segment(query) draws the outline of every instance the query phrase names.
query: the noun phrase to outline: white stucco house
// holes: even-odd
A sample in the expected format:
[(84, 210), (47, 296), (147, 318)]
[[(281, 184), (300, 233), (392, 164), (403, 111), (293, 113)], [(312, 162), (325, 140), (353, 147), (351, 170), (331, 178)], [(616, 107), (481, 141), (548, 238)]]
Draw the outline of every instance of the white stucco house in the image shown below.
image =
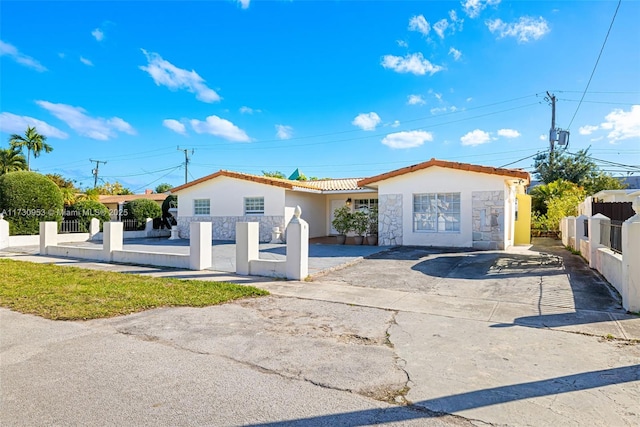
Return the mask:
[(523, 194), (530, 180), (528, 173), (522, 170), (497, 168), (432, 159), (425, 162), (370, 177), (311, 181), (298, 181), (260, 176), (223, 170), (172, 189), (171, 193), (178, 196), (178, 225), (181, 237), (188, 237), (189, 223), (193, 221), (212, 221), (214, 240), (235, 240), (235, 223), (239, 221), (256, 221), (260, 223), (260, 241), (270, 241), (273, 227), (285, 229), (297, 204), (302, 208), (303, 216), (309, 224), (311, 238), (336, 234), (331, 225), (334, 210), (346, 204), (353, 209), (377, 207), (379, 212), (379, 245), (404, 245), (474, 247), (480, 249), (503, 249), (514, 244), (514, 226), (517, 215), (516, 194)]

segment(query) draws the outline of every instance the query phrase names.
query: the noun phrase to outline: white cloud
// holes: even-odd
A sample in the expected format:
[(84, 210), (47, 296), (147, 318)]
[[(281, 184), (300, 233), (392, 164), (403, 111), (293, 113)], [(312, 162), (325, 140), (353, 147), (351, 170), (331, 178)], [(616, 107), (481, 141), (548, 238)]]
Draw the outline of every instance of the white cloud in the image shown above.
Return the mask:
[(416, 53), (414, 54), (406, 55), (402, 57), (390, 55), (385, 55), (381, 64), (384, 68), (389, 68), (399, 73), (412, 73), (416, 75), (423, 75), (427, 73), (431, 75), (443, 70), (442, 66), (434, 65), (429, 61), (425, 59), (421, 53)]
[(214, 115), (210, 115), (205, 122), (194, 119), (190, 120), (190, 123), (194, 131), (200, 134), (207, 133), (230, 141), (243, 142), (250, 142), (251, 138), (247, 135), (245, 131), (239, 128), (231, 122)]
[(90, 60), (85, 58), (81, 56), (79, 61), (88, 66), (94, 66), (94, 64)]
[(378, 114), (374, 112), (368, 113), (362, 113), (355, 117), (351, 123), (356, 126), (361, 128), (363, 130), (368, 131), (375, 130), (376, 126), (382, 121)]
[(491, 138), (489, 133), (481, 130), (477, 129), (473, 131), (466, 134), (460, 139), (463, 146), (475, 146), (483, 144), (490, 142)]
[(179, 134), (183, 135), (187, 135), (187, 133), (185, 125), (179, 121), (174, 119), (165, 119), (162, 123), (164, 127), (165, 127)]
[(408, 43), (406, 41), (402, 40), (396, 40), (396, 42), (398, 45), (398, 46), (407, 48), (408, 47)]
[(290, 126), (277, 124), (276, 126), (275, 124), (276, 132), (276, 136), (280, 139), (290, 139), (293, 135), (293, 128)]
[(409, 21), (408, 30), (418, 32), (426, 36), (430, 30), (430, 25), (423, 15), (412, 16)]
[(418, 95), (412, 94), (408, 96), (407, 104), (412, 105), (424, 105), (426, 102), (423, 97), (422, 95)]
[(79, 134), (97, 140), (108, 140), (117, 136), (117, 132), (123, 132), (132, 135), (136, 134), (135, 129), (121, 118), (115, 117), (108, 119), (97, 117), (96, 118), (88, 116), (85, 109), (65, 104), (57, 104), (46, 101), (38, 100), (36, 103), (64, 122)]
[(454, 60), (458, 61), (461, 57), (462, 55), (461, 51), (458, 50), (452, 47), (449, 50), (449, 55), (452, 55), (454, 59)]
[(541, 134), (539, 137), (540, 140), (545, 141), (549, 139), (549, 136), (544, 134)]
[(138, 67), (142, 70), (147, 72), (158, 86), (162, 85), (166, 86), (172, 90), (183, 89), (196, 94), (196, 99), (209, 103), (220, 101), (221, 97), (213, 90), (206, 86), (205, 80), (201, 77), (193, 70), (190, 71), (176, 67), (156, 53), (149, 53), (143, 49), (142, 50), (148, 61), (148, 65)]
[(473, 99), (472, 97), (468, 97), (467, 99), (466, 97), (466, 102), (470, 102), (474, 100)]
[(579, 130), (579, 134), (582, 135), (589, 135), (593, 133), (595, 131), (599, 129), (599, 126), (595, 126), (587, 125), (586, 126), (580, 127)]
[(610, 143), (614, 143), (618, 141), (633, 138), (640, 138), (640, 105), (633, 105), (630, 111), (626, 112), (621, 109), (615, 109), (605, 117), (606, 122), (602, 123), (600, 127), (606, 130), (610, 130), (607, 136)]
[(237, 0), (237, 2), (241, 7), (243, 9), (248, 9), (250, 5), (250, 1), (252, 0)]
[(498, 135), (503, 137), (506, 138), (516, 138), (521, 136), (520, 132), (516, 130), (512, 129), (501, 129), (497, 131)]
[(452, 30), (462, 31), (463, 27), (464, 19), (458, 18), (457, 13), (455, 10), (450, 10), (449, 15), (450, 20), (452, 24), (450, 26)]
[(433, 115), (440, 113), (444, 113), (447, 112), (447, 108), (445, 107), (435, 107), (430, 109), (430, 113)]
[(394, 128), (401, 126), (400, 125), (400, 124), (399, 120), (395, 120), (390, 126)]
[(27, 116), (20, 116), (6, 112), (2, 112), (0, 115), (0, 131), (8, 133), (13, 133), (22, 134), (28, 126), (35, 127), (39, 133), (50, 138), (64, 139), (68, 138), (68, 134), (55, 127), (54, 127), (43, 121)]
[(438, 35), (441, 39), (443, 39), (445, 30), (449, 27), (449, 22), (445, 19), (441, 19), (433, 25), (433, 29)]
[(485, 23), (491, 33), (498, 33), (498, 38), (513, 37), (517, 39), (519, 43), (523, 43), (539, 39), (550, 32), (549, 26), (546, 20), (542, 17), (534, 18), (525, 16), (520, 18), (516, 23), (507, 23), (499, 19), (485, 21)]
[(420, 146), (427, 142), (433, 141), (433, 134), (425, 131), (404, 131), (395, 133), (389, 134), (382, 139), (383, 144), (395, 149), (415, 148)]
[(239, 112), (242, 114), (247, 114), (260, 113), (263, 111), (259, 109), (254, 109), (247, 106), (242, 106), (241, 108), (240, 106)]
[(476, 18), (486, 7), (494, 5), (498, 5), (502, 0), (463, 0), (461, 3), (464, 10), (467, 15), (471, 18)]
[(95, 28), (91, 33), (92, 36), (99, 42), (103, 40), (104, 38), (104, 32), (99, 28)]
[(10, 57), (15, 61), (20, 64), (29, 68), (31, 68), (39, 72), (47, 71), (47, 68), (43, 66), (40, 62), (33, 58), (24, 54), (20, 53), (16, 47), (8, 43), (6, 43), (0, 40), (0, 56), (6, 55)]

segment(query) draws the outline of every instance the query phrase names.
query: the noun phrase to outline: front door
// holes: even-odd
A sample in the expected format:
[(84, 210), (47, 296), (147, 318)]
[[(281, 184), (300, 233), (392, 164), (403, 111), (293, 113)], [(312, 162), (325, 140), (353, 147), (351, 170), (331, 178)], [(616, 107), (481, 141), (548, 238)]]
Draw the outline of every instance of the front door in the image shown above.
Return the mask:
[(330, 207), (330, 234), (333, 235), (337, 235), (338, 233), (333, 226), (332, 223), (335, 216), (335, 210), (341, 207), (345, 204), (344, 200), (339, 199), (341, 200), (331, 200)]

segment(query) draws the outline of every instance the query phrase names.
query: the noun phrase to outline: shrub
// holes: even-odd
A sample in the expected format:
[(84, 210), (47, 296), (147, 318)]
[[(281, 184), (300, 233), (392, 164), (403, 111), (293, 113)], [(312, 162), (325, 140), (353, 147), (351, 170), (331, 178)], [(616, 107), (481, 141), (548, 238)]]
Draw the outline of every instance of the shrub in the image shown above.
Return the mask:
[(91, 200), (83, 200), (75, 203), (68, 209), (69, 215), (64, 219), (78, 219), (79, 231), (82, 232), (89, 232), (91, 219), (96, 217), (100, 222), (100, 227), (102, 230), (102, 223), (110, 221), (110, 213), (108, 208), (103, 204), (99, 202)]
[(24, 171), (17, 171), (0, 176), (0, 211), (10, 223), (10, 235), (34, 235), (39, 233), (39, 222), (44, 221), (53, 221), (60, 222), (62, 218), (63, 198), (60, 190), (55, 183), (43, 175), (34, 172)]
[(145, 227), (146, 218), (160, 218), (162, 214), (162, 211), (159, 205), (154, 201), (146, 199), (137, 199), (126, 203), (123, 207), (123, 213), (122, 218), (125, 220), (134, 220), (137, 222), (139, 230), (143, 230)]
[(366, 232), (369, 225), (369, 218), (367, 213), (360, 211), (356, 211), (358, 212), (353, 213), (352, 220), (352, 228), (355, 233), (359, 236), (363, 236)]
[(163, 201), (162, 206), (162, 212), (168, 212), (170, 208), (177, 208), (178, 206), (178, 199), (177, 195), (170, 195)]
[(341, 207), (334, 210), (334, 218), (331, 223), (339, 235), (345, 235), (352, 229), (353, 214), (352, 214), (349, 206), (345, 205)]

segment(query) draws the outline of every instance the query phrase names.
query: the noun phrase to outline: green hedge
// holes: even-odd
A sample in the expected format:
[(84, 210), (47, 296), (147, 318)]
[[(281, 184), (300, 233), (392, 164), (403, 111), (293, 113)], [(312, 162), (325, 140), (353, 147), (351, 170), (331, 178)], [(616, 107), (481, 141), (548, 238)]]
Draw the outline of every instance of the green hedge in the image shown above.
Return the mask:
[(60, 190), (55, 183), (43, 175), (33, 172), (25, 171), (9, 172), (0, 177), (0, 211), (9, 223), (10, 235), (34, 235), (39, 234), (39, 222), (44, 221), (54, 221), (58, 222), (62, 221), (63, 203), (63, 198)]
[(100, 229), (102, 229), (102, 223), (110, 221), (110, 213), (108, 208), (103, 204), (97, 201), (91, 200), (85, 200), (74, 203), (67, 211), (65, 219), (78, 219), (79, 232), (90, 232), (90, 223), (92, 218), (97, 218), (100, 222)]
[(138, 229), (143, 230), (145, 226), (145, 222), (147, 218), (160, 218), (162, 214), (161, 207), (154, 201), (146, 199), (137, 199), (126, 203), (123, 207), (123, 213), (122, 218), (125, 220), (135, 219), (139, 223)]

